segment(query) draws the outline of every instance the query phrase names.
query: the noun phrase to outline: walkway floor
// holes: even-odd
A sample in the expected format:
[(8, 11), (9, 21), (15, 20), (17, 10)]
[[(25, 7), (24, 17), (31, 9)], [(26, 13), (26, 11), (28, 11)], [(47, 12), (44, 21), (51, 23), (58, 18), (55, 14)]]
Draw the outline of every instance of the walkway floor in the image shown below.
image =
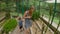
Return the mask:
[[(21, 33), (18, 25), (17, 23), (17, 26), (12, 33), (13, 34), (23, 34), (23, 30)], [(16, 18), (16, 19), (18, 23), (18, 18), (20, 17)]]
[[(42, 25), (43, 24), (41, 20), (36, 20), (35, 22), (34, 21), (32, 27), (30, 29), (31, 30), (31, 34), (41, 34), (41, 30), (40, 29), (42, 29)], [(12, 32), (12, 34), (23, 34), (24, 31), (20, 32), (19, 26), (17, 25), (17, 27), (15, 28), (15, 30)], [(46, 34), (52, 34), (52, 33), (49, 28)], [(39, 28), (41, 28), (39, 29)], [(39, 27), (38, 27), (39, 26)]]
[(21, 33), (19, 27), (18, 25), (12, 33), (13, 34), (23, 34), (23, 30)]
[[(41, 32), (39, 31), (39, 29), (38, 29), (37, 25), (33, 22), (33, 24), (32, 27), (30, 29), (31, 30), (31, 34), (38, 34), (39, 33), (40, 34)], [(17, 25), (17, 27), (15, 28), (15, 30), (12, 32), (12, 34), (23, 34), (24, 33), (24, 31), (20, 32), (19, 26)], [(18, 19), (18, 18), (17, 18)], [(17, 21), (18, 21), (18, 20)]]

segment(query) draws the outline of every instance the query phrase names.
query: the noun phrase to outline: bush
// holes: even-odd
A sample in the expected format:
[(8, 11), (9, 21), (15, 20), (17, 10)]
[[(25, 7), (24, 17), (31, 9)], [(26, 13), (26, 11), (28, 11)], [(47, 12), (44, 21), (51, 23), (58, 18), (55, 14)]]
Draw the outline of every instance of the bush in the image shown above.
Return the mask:
[(5, 26), (4, 24), (3, 30), (6, 34), (10, 31), (14, 29), (17, 25), (17, 21), (14, 19), (9, 19), (8, 21), (7, 19)]
[(33, 12), (32, 16), (32, 20), (35, 20), (39, 18), (40, 16), (40, 12), (38, 11), (34, 11), (36, 12)]

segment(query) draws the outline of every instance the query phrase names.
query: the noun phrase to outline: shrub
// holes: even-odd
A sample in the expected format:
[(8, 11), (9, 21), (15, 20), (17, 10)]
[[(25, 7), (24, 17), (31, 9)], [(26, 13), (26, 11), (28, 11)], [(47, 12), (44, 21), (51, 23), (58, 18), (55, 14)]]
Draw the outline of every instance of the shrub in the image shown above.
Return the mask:
[(38, 11), (34, 11), (36, 12), (33, 12), (32, 16), (32, 20), (35, 20), (39, 18), (40, 16), (40, 12)]
[(14, 19), (10, 19), (8, 20), (7, 20), (3, 28), (3, 31), (7, 33), (6, 34), (10, 31), (14, 29), (17, 25), (17, 21)]

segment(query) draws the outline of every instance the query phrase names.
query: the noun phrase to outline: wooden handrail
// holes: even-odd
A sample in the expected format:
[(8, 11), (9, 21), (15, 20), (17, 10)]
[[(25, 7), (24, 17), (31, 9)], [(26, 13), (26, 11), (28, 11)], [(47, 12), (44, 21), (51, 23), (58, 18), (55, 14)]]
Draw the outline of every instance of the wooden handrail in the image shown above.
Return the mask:
[[(40, 18), (50, 29), (57, 34), (60, 34), (60, 31), (59, 31), (53, 26), (48, 23), (50, 22), (48, 22), (41, 17)], [(48, 26), (48, 25), (49, 25), (50, 26)]]
[(0, 23), (1, 22), (5, 19), (5, 15), (4, 17), (0, 19)]

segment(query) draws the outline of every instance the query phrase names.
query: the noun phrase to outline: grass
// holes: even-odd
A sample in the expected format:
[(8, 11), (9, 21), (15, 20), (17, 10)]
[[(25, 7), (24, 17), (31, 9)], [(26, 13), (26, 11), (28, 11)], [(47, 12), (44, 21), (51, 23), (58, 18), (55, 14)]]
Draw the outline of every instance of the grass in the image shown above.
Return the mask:
[[(59, 23), (59, 19), (57, 17), (54, 17), (53, 22), (57, 24)], [(47, 18), (49, 18), (49, 15), (46, 15)], [(53, 18), (50, 19), (50, 20)], [(51, 16), (52, 17), (52, 16)]]
[(55, 16), (53, 22), (56, 22), (54, 23), (59, 24), (59, 19), (56, 17)]
[(3, 31), (7, 33), (12, 30), (17, 26), (17, 21), (14, 19), (10, 19), (6, 21), (4, 27), (3, 26)]

